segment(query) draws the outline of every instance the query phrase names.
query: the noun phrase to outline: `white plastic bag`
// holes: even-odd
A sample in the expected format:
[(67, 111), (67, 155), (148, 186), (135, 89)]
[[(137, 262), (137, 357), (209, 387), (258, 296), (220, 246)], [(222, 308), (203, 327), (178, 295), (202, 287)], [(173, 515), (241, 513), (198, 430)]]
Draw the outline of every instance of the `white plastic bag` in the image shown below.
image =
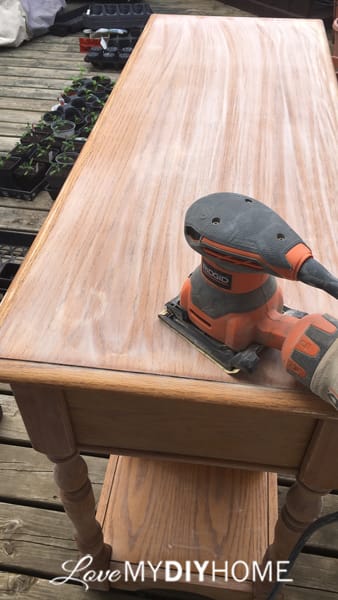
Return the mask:
[(65, 0), (0, 0), (0, 46), (18, 46), (25, 40), (47, 33), (49, 29), (54, 23), (56, 15), (60, 9), (66, 6)]
[(29, 36), (26, 27), (26, 22), (25, 13), (22, 7), (20, 0), (0, 0), (0, 46), (19, 46), (24, 40), (29, 39)]
[(57, 12), (66, 6), (65, 0), (21, 0), (22, 6), (26, 14), (27, 22), (27, 28), (29, 33), (29, 37), (35, 37), (47, 33), (49, 29), (54, 23)]

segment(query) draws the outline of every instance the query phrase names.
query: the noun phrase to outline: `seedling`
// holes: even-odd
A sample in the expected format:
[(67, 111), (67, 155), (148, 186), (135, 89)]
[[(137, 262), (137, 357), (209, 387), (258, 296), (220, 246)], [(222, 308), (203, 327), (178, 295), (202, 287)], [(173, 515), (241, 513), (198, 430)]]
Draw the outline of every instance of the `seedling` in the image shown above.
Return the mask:
[(11, 157), (10, 153), (8, 153), (5, 155), (0, 157), (0, 168), (2, 168), (5, 164)]
[(32, 158), (28, 160), (23, 162), (18, 168), (19, 168), (21, 173), (25, 176), (27, 176), (35, 174), (39, 171), (39, 166), (37, 162)]
[(75, 123), (71, 121), (64, 120), (60, 120), (62, 121), (54, 123), (53, 122), (52, 127), (55, 137), (62, 138), (68, 138), (73, 136), (75, 129)]
[(78, 156), (78, 152), (63, 152), (57, 155), (55, 160), (57, 164), (61, 165), (63, 167), (67, 167), (67, 168), (72, 165), (76, 160)]
[(26, 156), (32, 154), (32, 153), (35, 148), (35, 143), (25, 144), (18, 143), (14, 148), (12, 152), (10, 153), (14, 156)]
[(46, 159), (50, 162), (51, 162), (53, 155), (53, 149), (55, 146), (53, 138), (51, 138), (51, 140), (46, 144), (37, 146), (36, 153), (35, 151), (34, 158), (39, 159), (45, 163)]
[(112, 83), (110, 78), (103, 75), (97, 75), (93, 77), (93, 80), (97, 82), (101, 85), (108, 86), (112, 85), (110, 84)]

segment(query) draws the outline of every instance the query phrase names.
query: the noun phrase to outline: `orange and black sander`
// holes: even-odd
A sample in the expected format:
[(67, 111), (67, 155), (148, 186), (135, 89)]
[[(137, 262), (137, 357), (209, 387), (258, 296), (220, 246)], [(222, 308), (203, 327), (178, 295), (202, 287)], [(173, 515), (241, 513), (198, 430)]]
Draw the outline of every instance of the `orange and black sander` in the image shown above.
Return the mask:
[(285, 307), (281, 291), (275, 277), (301, 281), (324, 291), (338, 299), (338, 280), (314, 258), (310, 249), (287, 223), (266, 205), (248, 196), (232, 193), (215, 193), (199, 199), (189, 208), (185, 216), (184, 233), (188, 244), (203, 257), (201, 263), (185, 281), (179, 295), (165, 305), (165, 310), (158, 316), (229, 372), (234, 374), (240, 371), (251, 372), (257, 366), (262, 350), (266, 347), (275, 348), (281, 351), (283, 363), (289, 373), (338, 409), (338, 320), (327, 314), (308, 314)]

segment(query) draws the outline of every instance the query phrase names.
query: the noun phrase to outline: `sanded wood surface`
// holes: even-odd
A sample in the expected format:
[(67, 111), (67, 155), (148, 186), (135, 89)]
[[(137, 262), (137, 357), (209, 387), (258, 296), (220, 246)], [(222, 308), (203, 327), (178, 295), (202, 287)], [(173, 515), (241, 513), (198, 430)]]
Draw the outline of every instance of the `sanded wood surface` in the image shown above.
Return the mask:
[[(224, 568), (224, 556), (232, 564), (241, 559), (251, 565), (253, 561), (261, 561), (272, 534), (269, 528), (274, 525), (277, 517), (277, 503), (274, 494), (277, 478), (266, 474), (195, 465), (175, 464), (171, 462), (154, 461), (137, 458), (120, 457), (116, 466), (116, 456), (111, 456), (98, 511), (100, 515), (106, 542), (113, 547), (112, 561), (129, 561), (136, 564), (144, 557), (155, 563), (160, 560), (175, 560), (185, 568), (185, 561), (210, 561), (210, 556), (217, 568)], [(208, 585), (250, 594), (250, 588), (247, 582), (228, 586), (219, 574), (215, 583), (211, 580)], [(212, 576), (213, 568), (210, 562), (205, 572)], [(239, 565), (239, 577), (245, 577)], [(192, 571), (196, 573), (196, 568), (192, 565)]]
[[(337, 262), (336, 227), (336, 87), (324, 29), (319, 22), (200, 17), (156, 16), (151, 19), (132, 58), (121, 77), (21, 273), (2, 304), (0, 354), (11, 359), (78, 365), (232, 382), (236, 382), (156, 319), (165, 301), (174, 296), (199, 259), (184, 242), (182, 227), (185, 209), (199, 196), (212, 192), (229, 190), (252, 195), (278, 211), (312, 246), (317, 258), (333, 270)], [(285, 284), (288, 304), (302, 309), (335, 312), (335, 303), (325, 293), (294, 283)], [(282, 370), (278, 355), (271, 353), (250, 381), (282, 387), (297, 387)], [(18, 323), (19, 314), (21, 336), (16, 335)]]
[[(178, 459), (183, 457), (212, 462), (225, 462), (263, 470), (295, 472), (300, 464), (316, 424), (316, 419), (295, 414), (291, 410), (285, 414), (252, 407), (244, 394), (237, 405), (230, 406), (224, 400), (224, 392), (220, 391), (219, 402), (214, 398), (196, 399), (174, 397), (173, 387), (169, 398), (163, 397), (157, 388), (132, 395), (130, 384), (127, 393), (118, 393), (113, 397), (110, 392), (69, 390), (65, 393), (75, 436), (79, 447), (107, 448), (112, 452), (144, 452), (164, 457), (170, 455)], [(251, 393), (247, 387), (246, 394)]]
[[(39, 502), (48, 503), (54, 485), (51, 478), (48, 486), (46, 473), (39, 474), (40, 457), (36, 454), (38, 463), (31, 463), (33, 474), (28, 470), (19, 475), (20, 484), (7, 488), (14, 496), (0, 507), (0, 560), (1, 564), (0, 583), (0, 600), (14, 599), (47, 600), (63, 597), (76, 600), (86, 600), (88, 595), (80, 586), (68, 585), (66, 589), (50, 586), (48, 575), (60, 573), (59, 565), (66, 555), (75, 559), (76, 553), (68, 520), (63, 513), (18, 505), (31, 502), (35, 491), (45, 476), (39, 495)], [(21, 98), (50, 100), (52, 105), (58, 93), (72, 76), (78, 73), (79, 62), (77, 57), (78, 41), (69, 37), (62, 39), (45, 36), (17, 49), (1, 50), (1, 63), (20, 67), (26, 57), (35, 60), (34, 51), (43, 58), (49, 56), (52, 65), (60, 60), (60, 54), (65, 55), (65, 78), (58, 79), (52, 66), (44, 71), (44, 77), (33, 76), (34, 67), (29, 77), (4, 74), (0, 76), (0, 98), (7, 97), (10, 102), (2, 107), (11, 109), (13, 121), (0, 122), (0, 152), (12, 149), (25, 127), (26, 122), (14, 122), (25, 108)], [(295, 583), (286, 589), (285, 600), (338, 600), (338, 594), (336, 532), (326, 527), (315, 536), (311, 549), (312, 554), (300, 555), (294, 570)], [(28, 438), (12, 397), (8, 396), (8, 385), (0, 382), (0, 390), (6, 394), (0, 400), (5, 416), (0, 425), (0, 437), (3, 442), (28, 444)], [(30, 203), (0, 198), (0, 205), (5, 209), (1, 214), (0, 225), (10, 226), (13, 222), (21, 229), (29, 229), (32, 222), (32, 213), (36, 208), (49, 210), (48, 198), (39, 198)], [(215, 14), (236, 14), (236, 10), (210, 0), (196, 0), (192, 2), (172, 1), (160, 1), (152, 3), (153, 10), (164, 12), (175, 12)], [(238, 403), (245, 400), (245, 395), (255, 405), (263, 401), (265, 393), (260, 389), (256, 395), (243, 386), (235, 386), (244, 390), (236, 397)], [(14, 460), (10, 471), (12, 477), (16, 470), (26, 469), (31, 457), (13, 455)], [(289, 408), (302, 412), (306, 406), (306, 399), (300, 394), (292, 394)], [(274, 389), (271, 401), (277, 411), (282, 409), (282, 390)], [(331, 495), (324, 501), (327, 512), (337, 511), (336, 495)], [(312, 399), (311, 406), (312, 412), (320, 413), (320, 400)], [(76, 384), (79, 388), (83, 371), (78, 369)], [(91, 592), (90, 596), (98, 599), (103, 597), (100, 592)], [(20, 207), (29, 209), (26, 217), (26, 210), (15, 211), (14, 220), (10, 213)], [(148, 380), (145, 386), (147, 394), (154, 387)], [(112, 591), (104, 596), (115, 598), (117, 593)], [(83, 380), (87, 380), (89, 386), (93, 384), (87, 373)], [(71, 542), (72, 554), (68, 555), (67, 544)], [(299, 111), (305, 105), (300, 95)], [(97, 468), (94, 464), (93, 479), (95, 483)], [(68, 53), (73, 53), (74, 64), (69, 60)], [(328, 135), (324, 134), (329, 141), (328, 148), (333, 147)], [(57, 380), (59, 372), (55, 371), (53, 378)], [(221, 402), (221, 394), (219, 390), (217, 402)], [(103, 376), (96, 385), (103, 385)], [(246, 42), (244, 34), (241, 39), (244, 46)], [(34, 232), (38, 229), (34, 220), (33, 224)], [(283, 500), (285, 489), (280, 488)], [(328, 80), (328, 84), (332, 89), (332, 81)], [(30, 575), (19, 574), (23, 570)], [(316, 64), (312, 59), (311, 69)], [(85, 69), (93, 70), (87, 64)], [(325, 556), (315, 555), (316, 551)], [(4, 447), (0, 446), (0, 456)]]

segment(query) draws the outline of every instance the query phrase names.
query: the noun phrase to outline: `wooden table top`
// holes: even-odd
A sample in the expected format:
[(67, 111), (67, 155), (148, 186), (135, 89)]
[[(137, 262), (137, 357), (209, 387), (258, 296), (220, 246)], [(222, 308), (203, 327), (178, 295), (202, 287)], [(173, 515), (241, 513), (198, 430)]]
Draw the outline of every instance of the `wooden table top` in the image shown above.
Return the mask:
[[(253, 378), (232, 378), (159, 321), (157, 316), (166, 302), (178, 293), (184, 280), (200, 259), (186, 244), (183, 233), (184, 213), (194, 200), (211, 192), (231, 191), (249, 195), (273, 207), (311, 246), (316, 258), (332, 271), (337, 270), (337, 86), (324, 29), (321, 21), (274, 19), (153, 15), (148, 24), (26, 260), (0, 307), (0, 380), (30, 379), (44, 384), (52, 380), (46, 365), (65, 365), (70, 382), (78, 367), (84, 368), (88, 379), (93, 369), (107, 370), (106, 374), (136, 373), (229, 383), (229, 393), (247, 383), (285, 389), (332, 414), (330, 407), (306, 393), (283, 371), (278, 352), (268, 351)], [(325, 293), (295, 282), (281, 282), (287, 304), (303, 310), (336, 314), (336, 302)], [(23, 376), (23, 365), (29, 365), (30, 375)]]

